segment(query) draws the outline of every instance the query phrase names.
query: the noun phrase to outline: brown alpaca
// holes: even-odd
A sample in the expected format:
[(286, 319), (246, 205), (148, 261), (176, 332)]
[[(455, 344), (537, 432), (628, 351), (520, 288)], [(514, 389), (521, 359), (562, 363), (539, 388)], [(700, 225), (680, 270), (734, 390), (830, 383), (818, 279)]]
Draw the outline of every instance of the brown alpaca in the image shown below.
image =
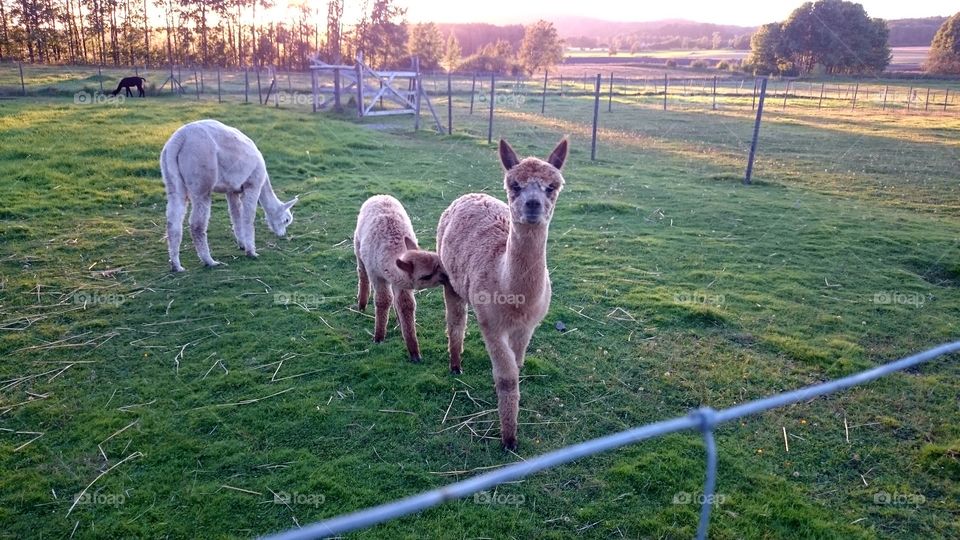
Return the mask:
[(361, 206), (354, 238), (358, 278), (358, 309), (364, 311), (369, 298), (371, 283), (374, 291), (375, 317), (374, 341), (380, 344), (385, 338), (390, 306), (394, 305), (411, 362), (420, 362), (421, 358), (415, 324), (416, 302), (412, 291), (437, 286), (447, 280), (437, 253), (420, 250), (410, 219), (400, 202), (391, 196), (378, 195), (370, 198)]
[(546, 244), (549, 226), (557, 198), (564, 185), (564, 179), (560, 171), (567, 157), (568, 143), (564, 138), (545, 161), (530, 156), (520, 161), (509, 144), (501, 139), (499, 149), (500, 159), (506, 171), (504, 181), (509, 205), (485, 194), (467, 194), (454, 201), (444, 212), (438, 225), (437, 244), (441, 261), (448, 276), (448, 283), (444, 287), (450, 366), (452, 372), (461, 373), (461, 359), (468, 304), (473, 306), (492, 365), (501, 429), (503, 447), (512, 450), (517, 447), (517, 423), (519, 407), (519, 372), (533, 332), (548, 310), (551, 297), (551, 286), (546, 265)]

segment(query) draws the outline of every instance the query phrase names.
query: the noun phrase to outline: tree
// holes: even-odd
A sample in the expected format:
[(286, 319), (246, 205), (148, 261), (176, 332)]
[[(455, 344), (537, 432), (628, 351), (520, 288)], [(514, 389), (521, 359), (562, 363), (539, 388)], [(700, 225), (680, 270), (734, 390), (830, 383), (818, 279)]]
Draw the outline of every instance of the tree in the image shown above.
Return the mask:
[(431, 70), (436, 69), (440, 64), (440, 60), (444, 53), (444, 43), (439, 31), (434, 23), (415, 24), (411, 30), (408, 43), (408, 51), (411, 56), (415, 56), (419, 58), (421, 68)]
[(889, 31), (884, 20), (870, 18), (861, 5), (843, 0), (819, 0), (813, 3), (808, 2), (796, 9), (785, 22), (768, 24), (761, 27), (751, 40), (752, 50), (750, 62), (758, 72), (777, 73), (810, 73), (817, 67), (830, 74), (878, 73), (889, 65), (890, 51), (888, 44)]
[(329, 60), (336, 64), (341, 63), (342, 49), (342, 22), (344, 7), (342, 0), (330, 0), (328, 4), (328, 10), (326, 24), (326, 33), (325, 52)]
[(459, 42), (454, 34), (451, 32), (448, 36), (448, 38), (444, 47), (443, 62), (444, 67), (449, 73), (456, 69), (460, 61), (461, 55), (461, 48)]
[(400, 59), (406, 55), (407, 36), (406, 21), (397, 22), (395, 19), (404, 17), (407, 9), (398, 7), (393, 4), (393, 0), (375, 0), (370, 15), (368, 25), (364, 28), (361, 41), (357, 44), (365, 56), (369, 65), (376, 67), (384, 67), (398, 63)]
[(960, 12), (946, 20), (937, 32), (931, 44), (928, 60), (925, 64), (925, 70), (932, 73), (947, 74), (960, 74)]
[(765, 75), (779, 73), (778, 59), (783, 49), (782, 27), (781, 23), (770, 23), (762, 26), (751, 36), (751, 52), (746, 62), (752, 68), (754, 73), (758, 75)]
[(553, 24), (543, 20), (525, 28), (524, 36), (520, 51), (520, 60), (526, 70), (531, 74), (540, 69), (547, 69), (561, 62), (563, 58), (563, 45)]

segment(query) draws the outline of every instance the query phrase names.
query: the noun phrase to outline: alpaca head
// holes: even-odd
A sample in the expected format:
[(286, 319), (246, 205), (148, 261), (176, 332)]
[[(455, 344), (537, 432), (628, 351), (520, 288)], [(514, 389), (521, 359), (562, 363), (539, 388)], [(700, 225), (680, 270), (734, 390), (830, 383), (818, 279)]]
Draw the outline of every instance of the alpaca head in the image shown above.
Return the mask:
[(269, 228), (273, 232), (279, 237), (284, 237), (287, 228), (293, 221), (293, 217), (291, 209), (298, 201), (298, 198), (295, 198), (290, 201), (284, 203), (273, 212), (266, 212), (266, 221)]
[(396, 265), (409, 280), (409, 287), (418, 290), (440, 286), (447, 282), (447, 276), (442, 267), (439, 255), (434, 252), (420, 250), (410, 238), (404, 237), (405, 244), (407, 249), (396, 261)]
[(499, 153), (501, 161), (506, 171), (504, 181), (504, 185), (507, 192), (512, 221), (516, 223), (543, 225), (550, 223), (557, 198), (564, 185), (564, 179), (560, 171), (567, 157), (569, 144), (565, 138), (559, 142), (546, 161), (531, 156), (520, 161), (515, 152), (505, 140), (500, 140)]

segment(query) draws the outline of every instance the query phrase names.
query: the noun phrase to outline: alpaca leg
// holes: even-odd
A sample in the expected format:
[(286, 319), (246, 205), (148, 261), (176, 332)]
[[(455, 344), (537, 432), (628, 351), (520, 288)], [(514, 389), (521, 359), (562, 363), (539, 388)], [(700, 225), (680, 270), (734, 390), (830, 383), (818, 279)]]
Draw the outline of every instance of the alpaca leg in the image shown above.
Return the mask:
[(221, 263), (213, 259), (210, 253), (207, 238), (207, 228), (210, 214), (211, 202), (209, 198), (194, 198), (190, 216), (190, 231), (198, 256), (205, 265), (209, 267), (221, 265)]
[(422, 360), (418, 341), (416, 333), (416, 301), (412, 290), (406, 289), (395, 289), (394, 292), (395, 299), (394, 304), (400, 324), (403, 337), (409, 353), (410, 362), (418, 363)]
[(186, 197), (178, 193), (169, 193), (166, 212), (167, 218), (167, 237), (169, 257), (172, 272), (183, 272), (184, 269), (180, 262), (179, 251), (182, 239), (183, 229), (183, 222), (186, 212)]
[(510, 344), (518, 369), (522, 369), (524, 364), (525, 354), (532, 336), (534, 329), (533, 327), (529, 328), (522, 328), (510, 333)]
[(240, 195), (240, 220), (241, 242), (246, 254), (251, 257), (258, 257), (255, 246), (255, 220), (259, 195), (252, 189), (245, 189)]
[(378, 343), (382, 343), (385, 339), (390, 307), (393, 302), (393, 296), (390, 285), (384, 280), (379, 279), (374, 282), (375, 306), (375, 323), (374, 342)]
[(229, 192), (226, 194), (232, 230), (239, 249), (244, 249), (245, 247), (243, 243), (241, 234), (242, 230), (241, 207), (241, 202), (240, 193), (236, 192)]
[(368, 302), (370, 291), (370, 281), (364, 265), (358, 255), (357, 262), (358, 284), (358, 300), (357, 307), (359, 311), (364, 311)]
[(506, 335), (497, 335), (485, 330), (482, 324), (481, 329), (486, 347), (492, 363), (494, 383), (498, 401), (498, 410), (501, 428), (501, 440), (504, 448), (514, 451), (517, 447), (517, 427), (520, 395), (519, 390), (519, 371)]
[(449, 363), (450, 371), (455, 374), (462, 374), (461, 357), (467, 320), (467, 302), (454, 292), (450, 285), (444, 285), (444, 299), (446, 311), (446, 322), (448, 342)]

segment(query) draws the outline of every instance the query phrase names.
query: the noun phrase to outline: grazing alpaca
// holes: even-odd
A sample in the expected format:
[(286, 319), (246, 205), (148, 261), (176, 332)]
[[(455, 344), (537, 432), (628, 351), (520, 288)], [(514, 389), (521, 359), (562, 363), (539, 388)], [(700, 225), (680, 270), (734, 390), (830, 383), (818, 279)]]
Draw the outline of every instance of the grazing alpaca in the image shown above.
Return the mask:
[(120, 81), (116, 90), (111, 93), (114, 97), (119, 93), (121, 89), (125, 90), (125, 96), (132, 97), (131, 87), (136, 87), (138, 90), (138, 97), (145, 97), (143, 85), (145, 83), (145, 79), (141, 77), (125, 77)]
[(394, 305), (411, 362), (420, 362), (421, 358), (415, 324), (416, 302), (412, 291), (437, 286), (446, 281), (437, 253), (419, 250), (411, 222), (401, 203), (395, 198), (385, 195), (378, 195), (368, 199), (361, 207), (354, 237), (354, 244), (357, 261), (358, 284), (358, 308), (362, 311), (366, 309), (372, 283), (374, 292), (375, 314), (375, 326), (374, 341), (380, 344), (385, 338), (390, 305)]
[(202, 120), (184, 125), (173, 134), (164, 146), (159, 160), (167, 194), (167, 233), (171, 269), (175, 272), (183, 271), (179, 258), (179, 250), (187, 201), (191, 201), (190, 231), (198, 256), (206, 266), (220, 265), (211, 256), (207, 240), (207, 229), (213, 192), (226, 194), (233, 231), (238, 245), (248, 256), (255, 257), (254, 224), (258, 201), (265, 211), (268, 227), (281, 238), (293, 219), (290, 209), (297, 202), (297, 198), (285, 203), (281, 202), (274, 193), (260, 152), (251, 140), (238, 130), (214, 120)]
[(551, 286), (546, 266), (546, 244), (549, 225), (557, 198), (564, 185), (564, 179), (560, 171), (568, 154), (568, 144), (565, 138), (556, 147), (546, 161), (531, 157), (520, 161), (510, 145), (501, 139), (499, 149), (500, 159), (506, 171), (504, 182), (509, 204), (484, 194), (467, 194), (454, 201), (441, 215), (437, 236), (438, 253), (449, 280), (444, 291), (451, 372), (461, 373), (461, 361), (468, 303), (473, 306), (492, 365), (500, 422), (503, 447), (512, 450), (517, 447), (517, 423), (519, 407), (519, 371), (523, 364), (525, 352), (534, 331), (547, 312), (551, 297)]

